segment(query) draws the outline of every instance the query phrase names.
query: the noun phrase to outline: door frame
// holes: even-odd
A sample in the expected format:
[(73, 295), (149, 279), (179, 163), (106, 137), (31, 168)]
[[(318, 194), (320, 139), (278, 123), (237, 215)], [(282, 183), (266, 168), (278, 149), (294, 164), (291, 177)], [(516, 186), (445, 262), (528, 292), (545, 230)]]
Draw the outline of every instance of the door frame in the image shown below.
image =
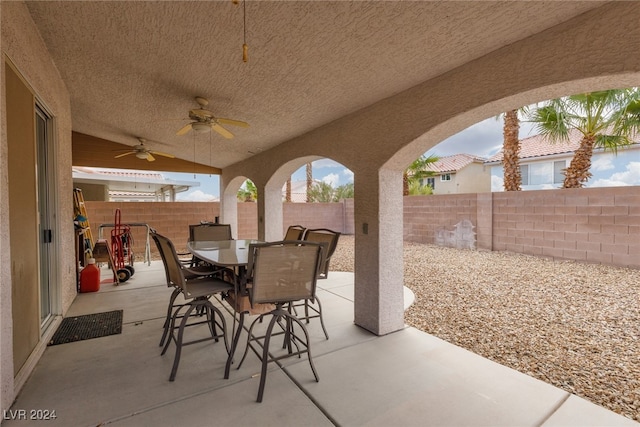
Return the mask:
[[(57, 168), (54, 132), (55, 121), (53, 116), (42, 100), (36, 94), (34, 109), (35, 115), (41, 115), (45, 122), (46, 156), (47, 167), (45, 171), (47, 186), (47, 210), (48, 222), (52, 235), (52, 240), (49, 248), (49, 308), (50, 312), (46, 319), (42, 320), (42, 313), (40, 313), (40, 331), (41, 337), (45, 334), (55, 317), (60, 314), (60, 295), (59, 255), (60, 251), (58, 235), (60, 228), (58, 210), (57, 181)], [(38, 268), (42, 269), (41, 251), (39, 249), (38, 258)], [(37, 164), (36, 171), (39, 174), (43, 172), (41, 164)], [(40, 198), (42, 189), (38, 184), (37, 195), (38, 199)], [(42, 278), (43, 271), (39, 271), (39, 277)], [(42, 293), (39, 298), (42, 305)], [(38, 201), (37, 207), (40, 208), (40, 200)], [(36, 144), (40, 144), (40, 141), (36, 140)], [(36, 156), (37, 163), (40, 156)], [(35, 148), (40, 151), (40, 146)], [(43, 283), (40, 283), (40, 291)]]

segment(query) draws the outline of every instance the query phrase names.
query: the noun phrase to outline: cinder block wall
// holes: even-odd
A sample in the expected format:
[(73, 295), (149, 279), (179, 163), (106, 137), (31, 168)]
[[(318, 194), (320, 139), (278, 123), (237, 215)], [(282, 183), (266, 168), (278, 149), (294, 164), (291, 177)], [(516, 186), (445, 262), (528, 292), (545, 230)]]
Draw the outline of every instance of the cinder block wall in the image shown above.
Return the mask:
[[(212, 221), (219, 215), (219, 203), (183, 202), (170, 203), (158, 202), (119, 202), (85, 201), (89, 221), (94, 239), (98, 238), (100, 224), (114, 224), (116, 209), (120, 209), (122, 224), (144, 223), (155, 229), (172, 240), (178, 250), (184, 249), (188, 238), (188, 225), (198, 223), (203, 220)], [(144, 254), (146, 238), (146, 228), (132, 226), (131, 231), (134, 241), (133, 247), (136, 262), (144, 260)], [(102, 232), (103, 238), (110, 240), (112, 227), (103, 227)], [(157, 252), (154, 243), (150, 242), (152, 252)]]
[(404, 240), (422, 243), (434, 243), (434, 231), (440, 227), (452, 230), (454, 225), (463, 219), (469, 219), (476, 227), (477, 249), (515, 252), (560, 259), (564, 259), (640, 268), (640, 186), (622, 187), (569, 189), (449, 195), (411, 196), (404, 198)]
[[(343, 233), (345, 233), (345, 204), (341, 202), (336, 203), (314, 203), (310, 204), (304, 203), (283, 203), (283, 233), (289, 225), (301, 225), (307, 228), (326, 228)], [(351, 216), (350, 224), (353, 224), (353, 216)]]
[[(215, 217), (220, 215), (220, 206), (218, 202), (205, 203), (198, 202), (117, 202), (87, 201), (85, 203), (94, 239), (98, 237), (99, 225), (114, 223), (115, 210), (120, 208), (122, 224), (142, 223), (147, 224), (172, 240), (179, 251), (185, 249), (188, 236), (188, 224), (198, 224), (201, 220), (214, 221)], [(283, 208), (283, 233), (289, 225), (300, 224), (308, 228), (327, 228), (347, 234), (353, 234), (353, 199), (338, 203), (284, 203)], [(256, 203), (238, 203), (238, 235), (234, 238), (245, 239), (255, 239), (258, 235)], [(144, 259), (146, 227), (130, 227), (134, 240), (133, 248), (137, 262)], [(104, 227), (103, 238), (110, 239), (111, 227)], [(151, 253), (157, 253), (155, 245), (151, 242)]]
[(477, 226), (477, 194), (455, 194), (450, 195), (410, 196), (404, 197), (404, 240), (419, 243), (434, 243), (435, 231), (443, 227), (449, 230), (453, 230), (453, 226), (464, 219), (470, 220), (474, 226)]
[[(404, 197), (404, 240), (421, 243), (434, 243), (434, 233), (440, 226), (452, 231), (454, 225), (464, 219), (470, 220), (475, 227), (477, 248), (483, 250), (508, 251), (548, 257), (640, 268), (640, 186), (633, 187), (591, 188), (568, 190), (557, 190), (421, 196)], [(172, 239), (178, 249), (184, 248), (188, 235), (188, 225), (204, 220), (213, 221), (219, 214), (219, 203), (178, 202), (174, 203), (148, 203), (97, 202), (87, 201), (85, 205), (95, 238), (98, 233), (98, 225), (105, 223), (113, 223), (115, 208), (121, 209), (123, 223), (146, 223)], [(329, 228), (347, 234), (353, 234), (353, 199), (338, 203), (285, 203), (283, 207), (283, 232), (289, 224), (300, 224), (310, 228)], [(257, 203), (238, 203), (238, 238), (257, 238)], [(144, 228), (134, 227), (132, 231), (135, 240), (134, 251), (142, 261), (144, 252)], [(110, 229), (104, 229), (104, 236), (109, 237)]]
[(590, 188), (581, 189), (547, 190), (493, 194), (493, 250), (503, 250), (549, 257), (640, 268), (640, 186), (628, 187)]

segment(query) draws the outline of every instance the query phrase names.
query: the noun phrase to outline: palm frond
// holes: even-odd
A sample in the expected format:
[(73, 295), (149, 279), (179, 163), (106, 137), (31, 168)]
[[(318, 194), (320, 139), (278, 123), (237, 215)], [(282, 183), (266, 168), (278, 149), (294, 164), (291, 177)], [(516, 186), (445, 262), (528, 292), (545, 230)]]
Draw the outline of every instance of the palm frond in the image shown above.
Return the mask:
[(633, 141), (625, 135), (606, 135), (600, 134), (596, 136), (595, 143), (595, 147), (604, 148), (605, 150), (609, 150), (616, 154), (618, 148), (626, 146), (633, 144)]
[(565, 111), (552, 103), (531, 111), (529, 121), (535, 124), (536, 131), (546, 139), (552, 142), (560, 142), (569, 140), (569, 129)]

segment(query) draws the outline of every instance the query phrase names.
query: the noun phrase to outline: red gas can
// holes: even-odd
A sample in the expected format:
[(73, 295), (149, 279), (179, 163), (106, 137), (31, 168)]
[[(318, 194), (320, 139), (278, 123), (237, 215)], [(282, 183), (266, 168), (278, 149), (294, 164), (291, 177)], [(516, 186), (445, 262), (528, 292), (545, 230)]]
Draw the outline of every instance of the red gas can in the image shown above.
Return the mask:
[(99, 268), (95, 264), (95, 259), (91, 257), (88, 261), (88, 265), (80, 272), (80, 292), (95, 292), (99, 291), (100, 287), (100, 272)]

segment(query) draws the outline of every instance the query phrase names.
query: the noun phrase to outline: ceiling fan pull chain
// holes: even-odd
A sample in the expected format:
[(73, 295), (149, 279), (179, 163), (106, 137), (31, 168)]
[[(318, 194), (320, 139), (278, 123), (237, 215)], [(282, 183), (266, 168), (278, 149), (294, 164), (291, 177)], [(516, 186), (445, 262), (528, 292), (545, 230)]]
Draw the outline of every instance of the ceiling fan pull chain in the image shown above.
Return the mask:
[(248, 46), (246, 43), (246, 0), (243, 0), (243, 47), (242, 45), (243, 51), (243, 62), (248, 62)]

